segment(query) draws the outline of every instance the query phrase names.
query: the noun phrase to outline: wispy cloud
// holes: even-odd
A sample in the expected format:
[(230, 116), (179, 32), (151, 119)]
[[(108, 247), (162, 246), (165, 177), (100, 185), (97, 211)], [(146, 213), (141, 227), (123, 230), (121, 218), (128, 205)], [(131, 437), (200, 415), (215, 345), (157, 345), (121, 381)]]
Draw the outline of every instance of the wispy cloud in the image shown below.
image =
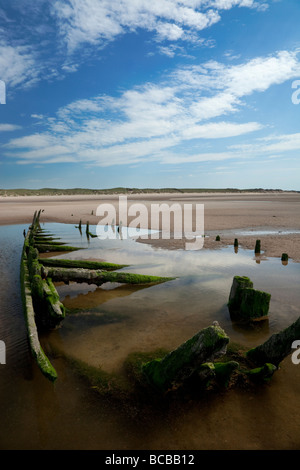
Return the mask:
[(94, 45), (102, 45), (127, 32), (133, 32), (139, 29), (156, 32), (156, 39), (174, 41), (184, 38), (189, 29), (200, 31), (219, 21), (220, 17), (216, 10), (209, 9), (204, 12), (199, 9), (202, 2), (198, 2), (193, 5), (176, 0), (136, 0), (129, 2), (125, 0), (71, 0), (64, 2), (58, 0), (53, 3), (53, 13), (57, 19), (61, 34), (67, 44), (69, 52), (73, 52), (83, 43), (88, 43)]
[(39, 71), (36, 60), (35, 54), (31, 47), (20, 45), (13, 46), (2, 41), (0, 41), (0, 78), (11, 87), (21, 86), (19, 85), (29, 86), (36, 82), (39, 75)]
[(13, 124), (9, 124), (1, 123), (0, 126), (0, 132), (11, 132), (16, 130), (21, 129), (21, 126)]
[(296, 150), (300, 150), (300, 133), (295, 133), (291, 134), (275, 135), (270, 135), (262, 139), (257, 139), (254, 143), (248, 144), (231, 145), (230, 149), (239, 151), (244, 154), (252, 154), (261, 155), (265, 154), (270, 153), (272, 158), (278, 157), (278, 155), (272, 153), (278, 153), (281, 157), (282, 153), (291, 152)]
[[(265, 91), (273, 85), (277, 85), (300, 75), (300, 64), (295, 52), (282, 51), (272, 56), (260, 57), (242, 64), (228, 66), (218, 62), (208, 62), (198, 66), (179, 68), (160, 83), (149, 83), (125, 91), (117, 97), (102, 95), (89, 99), (75, 101), (57, 111), (57, 115), (43, 120), (46, 131), (11, 140), (6, 145), (6, 155), (23, 163), (85, 162), (90, 165), (101, 166), (124, 165), (151, 160), (170, 164), (178, 163), (222, 160), (265, 150), (274, 153), (288, 149), (294, 149), (300, 146), (299, 135), (283, 136), (267, 141), (257, 141), (247, 146), (236, 145), (226, 148), (226, 141), (223, 147), (226, 151), (217, 152), (209, 151), (206, 142), (210, 139), (214, 140), (240, 136), (261, 130), (265, 124), (257, 122), (241, 122), (241, 117), (236, 123), (231, 120), (246, 107), (248, 95)], [(186, 144), (197, 142), (197, 152), (186, 151)], [(37, 116), (40, 124), (42, 116)]]
[(261, 9), (267, 8), (267, 2), (259, 2), (251, 0), (133, 0), (129, 2), (125, 0), (70, 0), (66, 1), (56, 0), (53, 4), (52, 12), (57, 19), (61, 34), (68, 47), (69, 52), (73, 52), (83, 43), (88, 43), (94, 45), (102, 45), (127, 32), (134, 32), (141, 28), (156, 33), (156, 38), (160, 41), (166, 40), (170, 41), (189, 40), (196, 37), (190, 32), (200, 32), (221, 20), (220, 11), (230, 9), (234, 7), (243, 7)]
[(99, 51), (117, 38), (127, 33), (137, 33), (142, 30), (152, 33), (152, 39), (159, 53), (173, 57), (177, 55), (186, 55), (183, 43), (193, 43), (206, 47), (211, 47), (212, 41), (201, 38), (201, 32), (220, 21), (223, 11), (236, 7), (254, 8), (258, 9), (267, 3), (250, 0), (150, 0), (65, 0), (45, 1), (23, 0), (22, 2), (12, 1), (8, 12), (0, 8), (0, 79), (5, 80), (11, 89), (15, 87), (29, 87), (41, 80), (56, 79), (77, 71), (80, 63), (84, 61), (88, 55), (87, 48), (92, 52)]

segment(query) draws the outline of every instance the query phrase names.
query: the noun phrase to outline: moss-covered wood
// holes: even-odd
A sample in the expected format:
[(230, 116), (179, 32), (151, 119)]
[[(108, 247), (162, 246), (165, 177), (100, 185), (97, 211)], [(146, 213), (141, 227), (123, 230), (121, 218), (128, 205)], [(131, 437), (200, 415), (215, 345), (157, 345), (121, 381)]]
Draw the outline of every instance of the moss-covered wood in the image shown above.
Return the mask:
[(292, 345), (294, 341), (300, 339), (300, 316), (295, 322), (288, 327), (282, 331), (272, 335), (267, 341), (260, 345), (254, 348), (250, 349), (247, 353), (247, 358), (248, 358), (258, 365), (262, 365), (266, 363), (271, 363), (277, 366), (282, 362), (285, 357), (289, 355), (292, 351)]
[(47, 267), (51, 267), (74, 268), (82, 268), (89, 269), (104, 270), (108, 271), (121, 269), (129, 265), (124, 265), (105, 262), (101, 262), (85, 260), (58, 259), (52, 258), (40, 258), (39, 261), (41, 264)]
[(143, 372), (151, 385), (161, 391), (166, 391), (176, 385), (186, 381), (192, 378), (196, 375), (205, 381), (209, 379), (214, 373), (210, 367), (202, 365), (212, 362), (217, 357), (225, 353), (229, 339), (223, 329), (218, 325), (213, 325), (202, 330), (163, 358), (154, 360), (147, 363), (143, 366)]
[(110, 282), (133, 284), (155, 284), (164, 282), (175, 279), (165, 277), (137, 274), (133, 273), (117, 272), (79, 268), (68, 268), (44, 266), (43, 269), (44, 276), (52, 278), (56, 282), (64, 282), (66, 283), (73, 282), (94, 284), (99, 286), (105, 283)]
[(24, 244), (24, 248), (22, 253), (20, 270), (21, 284), (21, 293), (24, 313), (28, 334), (28, 338), (31, 352), (37, 363), (37, 364), (44, 376), (53, 382), (57, 379), (57, 374), (55, 369), (52, 365), (41, 346), (39, 339), (38, 331), (35, 319), (35, 311), (33, 306), (32, 291), (28, 267), (27, 263), (26, 244)]
[(265, 318), (268, 314), (271, 295), (268, 293), (254, 289), (252, 281), (247, 276), (234, 276), (228, 302), (228, 309), (233, 319), (249, 321), (250, 320), (255, 320)]
[(259, 382), (266, 382), (266, 383), (270, 381), (274, 373), (277, 369), (277, 368), (274, 364), (268, 363), (266, 363), (261, 366), (250, 370), (245, 372), (252, 381)]
[[(269, 381), (281, 362), (291, 351), (293, 341), (300, 338), (300, 318), (284, 331), (272, 336), (264, 343), (246, 352), (234, 351), (228, 354), (229, 337), (217, 322), (201, 331), (172, 351), (147, 361), (142, 361), (136, 371), (145, 388), (165, 393), (183, 387), (206, 389), (215, 386), (228, 386), (233, 383), (239, 383), (239, 380), (262, 383)], [(170, 277), (151, 276), (115, 271), (126, 266), (109, 263), (80, 260), (44, 259), (39, 256), (41, 247), (37, 240), (43, 232), (39, 225), (40, 212), (36, 212), (24, 242), (21, 261), (21, 289), (29, 340), (32, 353), (43, 374), (52, 381), (56, 381), (57, 373), (40, 345), (38, 332), (40, 327), (53, 328), (61, 322), (66, 313), (55, 288), (54, 281), (70, 282), (70, 281), (94, 283), (100, 285), (106, 282), (112, 282), (136, 284), (155, 284), (175, 279)], [(234, 311), (244, 314), (243, 318), (265, 316), (269, 307), (270, 294), (254, 290), (252, 281), (246, 276), (235, 276), (229, 298), (228, 306)], [(55, 248), (59, 246), (52, 239), (50, 245)], [(54, 238), (51, 233), (46, 235), (50, 238)], [(109, 379), (109, 389), (111, 384)]]
[(53, 243), (49, 243), (47, 244), (36, 244), (37, 247), (39, 252), (41, 253), (52, 252), (68, 252), (80, 250), (82, 248), (65, 245), (58, 245)]
[[(20, 276), (21, 284), (21, 293), (22, 297), (24, 314), (27, 327), (29, 343), (32, 354), (42, 372), (49, 380), (54, 381), (57, 379), (57, 373), (42, 348), (39, 339), (39, 329), (42, 327), (47, 329), (56, 327), (62, 321), (65, 316), (65, 309), (59, 298), (56, 288), (50, 278), (43, 278), (42, 266), (39, 260), (39, 253), (43, 250), (43, 246), (35, 239), (43, 233), (40, 227), (39, 220), (41, 211), (34, 213), (33, 219), (25, 238), (21, 258)], [(55, 242), (52, 236), (47, 236), (43, 234), (44, 242), (47, 237), (47, 243), (57, 251), (63, 245), (58, 245), (59, 242)]]
[(255, 254), (260, 254), (261, 250), (261, 242), (260, 240), (256, 240), (255, 247), (254, 252), (255, 250)]
[[(72, 251), (80, 249), (60, 242), (50, 233), (40, 227), (40, 217), (41, 211), (36, 211), (24, 241), (21, 262), (21, 285), (25, 316), (32, 353), (45, 376), (54, 381), (58, 375), (40, 346), (38, 332), (41, 328), (50, 329), (57, 327), (62, 321), (67, 313), (61, 302), (53, 281), (62, 281), (68, 283), (69, 281), (93, 283), (100, 285), (106, 282), (113, 282), (135, 284), (155, 284), (173, 279), (164, 277), (135, 274), (114, 271), (126, 267), (126, 265), (80, 260), (68, 260), (41, 258), (39, 253), (63, 251)], [(89, 232), (87, 223), (87, 235)]]
[(45, 245), (51, 244), (50, 245), (55, 247), (64, 246), (67, 244), (63, 242), (59, 242), (51, 240), (47, 240), (45, 239), (41, 241), (35, 238), (35, 245), (38, 249), (39, 246), (43, 247)]
[(38, 325), (47, 329), (54, 328), (61, 323), (65, 316), (65, 310), (64, 306), (60, 301), (59, 296), (51, 278), (44, 279), (39, 275), (34, 275), (31, 283), (32, 289), (32, 294), (34, 307), (37, 314), (36, 319)]

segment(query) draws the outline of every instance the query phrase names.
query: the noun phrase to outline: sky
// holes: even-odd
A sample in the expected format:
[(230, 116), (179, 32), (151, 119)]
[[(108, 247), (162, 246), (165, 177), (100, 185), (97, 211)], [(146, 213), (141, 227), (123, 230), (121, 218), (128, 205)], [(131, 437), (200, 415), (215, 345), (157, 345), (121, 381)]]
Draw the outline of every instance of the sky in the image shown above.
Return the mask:
[(0, 0), (0, 189), (78, 188), (103, 189), (118, 187), (151, 188), (252, 188), (300, 190), (300, 4), (298, 0), (11, 0)]

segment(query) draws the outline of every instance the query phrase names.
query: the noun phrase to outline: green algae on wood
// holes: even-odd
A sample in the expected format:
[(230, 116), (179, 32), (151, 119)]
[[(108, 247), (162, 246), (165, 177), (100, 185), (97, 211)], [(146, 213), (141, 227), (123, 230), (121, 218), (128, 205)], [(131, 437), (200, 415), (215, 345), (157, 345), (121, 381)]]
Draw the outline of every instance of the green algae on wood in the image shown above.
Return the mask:
[(39, 253), (52, 252), (67, 252), (76, 251), (82, 249), (82, 248), (64, 245), (46, 244), (39, 244), (37, 245)]
[(29, 278), (31, 285), (31, 292), (37, 323), (47, 328), (54, 328), (60, 323), (65, 316), (65, 310), (63, 305), (60, 301), (57, 291), (50, 278), (43, 278), (42, 266), (38, 260), (38, 250), (30, 246), (28, 251), (27, 262)]
[(214, 325), (203, 329), (176, 349), (165, 356), (164, 358), (151, 361), (143, 365), (143, 372), (150, 384), (160, 391), (166, 391), (171, 388), (175, 384), (181, 383), (188, 379), (205, 363), (212, 362), (213, 359), (225, 353), (229, 339), (224, 330), (218, 325)]
[[(21, 258), (20, 272), (21, 288), (21, 292), (23, 307), (31, 353), (44, 376), (53, 382), (57, 379), (57, 373), (42, 348), (39, 339), (37, 320), (45, 317), (45, 305), (48, 313), (52, 314), (51, 310), (59, 314), (63, 314), (63, 307), (60, 303), (55, 287), (48, 281), (42, 279), (41, 274), (41, 266), (38, 260), (39, 251), (34, 246), (35, 234), (40, 232), (39, 219), (41, 210), (33, 215), (33, 220), (25, 238)], [(36, 311), (36, 304), (43, 305), (40, 312)]]
[(228, 385), (232, 374), (235, 370), (239, 368), (239, 363), (236, 361), (229, 361), (227, 362), (215, 362), (214, 364), (214, 368), (217, 381), (225, 386), (227, 386)]
[(107, 282), (113, 282), (131, 284), (155, 284), (164, 282), (175, 279), (170, 277), (164, 277), (120, 272), (116, 272), (100, 270), (94, 270), (82, 268), (69, 268), (44, 266), (43, 269), (44, 276), (52, 278), (56, 282), (86, 282), (91, 284), (100, 285)]
[(21, 281), (21, 292), (24, 314), (27, 328), (30, 347), (31, 352), (36, 361), (37, 364), (44, 376), (53, 382), (57, 379), (57, 373), (42, 348), (39, 339), (38, 332), (35, 320), (35, 313), (32, 300), (31, 288), (28, 269), (26, 261), (26, 255), (23, 250), (21, 261), (21, 267), (20, 271)]
[(246, 357), (258, 365), (262, 365), (266, 363), (270, 363), (278, 366), (283, 360), (287, 356), (292, 352), (292, 345), (294, 341), (300, 339), (300, 316), (297, 320), (288, 327), (281, 331), (272, 335), (269, 339), (262, 344), (256, 347), (251, 349), (246, 353)]
[(255, 254), (260, 254), (261, 250), (261, 242), (260, 240), (256, 240), (255, 248), (254, 252), (255, 250)]
[(34, 243), (35, 247), (44, 246), (44, 245), (59, 246), (64, 246), (67, 244), (63, 242), (58, 242), (53, 240), (49, 240), (43, 239), (42, 241), (38, 240), (35, 237), (35, 241)]
[(234, 276), (230, 292), (228, 303), (228, 308), (233, 319), (254, 320), (265, 318), (268, 314), (271, 296), (270, 294), (253, 288), (253, 282), (247, 276)]
[(49, 329), (57, 327), (65, 317), (65, 308), (60, 299), (56, 289), (50, 277), (42, 281), (43, 293), (43, 297), (42, 302), (39, 309), (38, 308), (36, 312), (40, 314), (36, 317), (41, 320), (41, 325)]
[(273, 364), (269, 363), (265, 363), (265, 364), (259, 367), (250, 370), (245, 372), (252, 381), (261, 382), (266, 382), (266, 383), (270, 381), (274, 373), (277, 369), (277, 367)]
[(61, 240), (61, 238), (59, 237), (53, 237), (51, 233), (51, 236), (41, 236), (35, 235), (34, 239), (36, 243), (47, 242), (56, 242), (56, 240)]
[(79, 260), (47, 258), (42, 258), (38, 261), (45, 266), (52, 266), (70, 268), (75, 268), (98, 269), (103, 269), (108, 271), (111, 270), (116, 270), (121, 269), (129, 265), (114, 264), (114, 263), (85, 260)]
[(88, 232), (88, 236), (93, 237), (91, 238), (96, 238), (99, 236), (90, 232)]

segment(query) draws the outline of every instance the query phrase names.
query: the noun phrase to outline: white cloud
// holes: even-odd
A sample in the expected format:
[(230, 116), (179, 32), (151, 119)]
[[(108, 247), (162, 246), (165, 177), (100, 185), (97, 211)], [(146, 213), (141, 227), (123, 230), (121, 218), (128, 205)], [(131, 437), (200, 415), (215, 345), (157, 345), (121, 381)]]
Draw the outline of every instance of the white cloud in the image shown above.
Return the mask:
[(272, 56), (265, 58), (257, 58), (250, 61), (248, 63), (225, 69), (224, 72), (226, 82), (228, 89), (237, 96), (244, 96), (253, 92), (254, 91), (264, 91), (272, 85), (281, 83), (294, 77), (299, 76), (300, 72), (300, 65), (296, 52), (280, 51), (276, 56)]
[[(236, 66), (228, 66), (215, 62), (210, 62), (194, 67), (181, 69), (172, 74), (163, 82), (156, 84), (150, 83), (124, 91), (117, 97), (101, 95), (91, 99), (79, 100), (59, 109), (55, 117), (44, 119), (46, 132), (13, 139), (6, 146), (6, 155), (23, 161), (45, 163), (60, 161), (79, 161), (95, 165), (107, 166), (140, 162), (146, 159), (168, 163), (193, 162), (219, 159), (233, 158), (237, 155), (254, 155), (262, 151), (277, 152), (300, 148), (300, 139), (299, 134), (278, 137), (269, 141), (254, 141), (247, 146), (231, 146), (221, 152), (208, 153), (205, 139), (223, 139), (240, 136), (261, 130), (263, 126), (260, 122), (229, 122), (228, 115), (235, 115), (245, 107), (247, 95), (264, 91), (270, 87), (285, 82), (300, 72), (299, 63), (294, 53), (280, 52), (272, 57), (261, 57)], [(186, 148), (192, 139), (194, 143), (197, 138), (198, 149), (205, 148), (205, 152), (197, 151), (187, 156)], [(42, 116), (38, 116), (40, 126)]]
[(281, 83), (294, 77), (300, 76), (300, 63), (298, 57), (299, 51), (280, 51), (267, 57), (259, 57), (237, 65), (225, 65), (219, 62), (214, 61), (210, 61), (199, 66), (183, 67), (175, 72), (178, 81), (184, 81), (186, 86), (197, 87), (202, 91), (206, 89), (226, 90), (235, 97), (239, 97), (247, 95), (255, 91), (264, 91), (272, 85)]
[(156, 38), (160, 40), (167, 39), (173, 41), (180, 39), (190, 39), (195, 36), (188, 34), (192, 31), (198, 32), (220, 21), (219, 10), (227, 10), (236, 6), (252, 8), (262, 8), (261, 4), (253, 0), (166, 0), (112, 0), (68, 0), (68, 2), (57, 0), (52, 4), (52, 11), (57, 20), (61, 34), (67, 44), (69, 52), (75, 51), (81, 44), (86, 43), (94, 45), (105, 45), (106, 42), (114, 40), (118, 36), (127, 32), (134, 32), (141, 28), (158, 34)]
[(264, 10), (268, 8), (268, 6), (267, 2), (263, 2), (254, 0), (207, 0), (207, 4), (211, 7), (213, 7), (222, 10), (227, 10), (232, 8), (236, 6), (241, 7), (253, 8), (261, 10)]
[(51, 136), (45, 133), (43, 134), (35, 134), (18, 138), (12, 139), (7, 145), (6, 143), (6, 147), (10, 148), (19, 149), (17, 148), (25, 149), (29, 149), (34, 148), (41, 149), (49, 145), (51, 145), (52, 141), (52, 140)]
[(233, 152), (206, 152), (201, 153), (193, 154), (192, 155), (183, 153), (178, 155), (174, 151), (173, 153), (169, 152), (161, 155), (161, 163), (166, 164), (171, 164), (171, 165), (175, 164), (194, 163), (209, 162), (213, 162), (227, 160), (232, 159), (237, 157), (237, 154)]
[[(121, 35), (128, 33), (137, 33), (141, 30), (153, 33), (153, 39), (160, 53), (172, 57), (176, 54), (185, 55), (181, 44), (194, 43), (207, 47), (214, 45), (213, 40), (205, 40), (199, 36), (203, 30), (220, 21), (222, 11), (237, 7), (258, 8), (259, 4), (253, 0), (82, 0), (54, 0), (54, 2), (26, 0), (12, 3), (12, 10), (9, 14), (0, 8), (0, 16), (5, 24), (5, 29), (0, 29), (0, 79), (5, 81), (10, 87), (30, 87), (42, 79), (60, 78), (67, 74), (76, 72), (82, 62), (88, 56), (86, 45), (97, 51)], [(77, 52), (76, 56), (71, 53)]]
[(254, 154), (259, 155), (263, 154), (270, 153), (272, 158), (276, 158), (272, 153), (279, 153), (280, 155), (284, 153), (293, 151), (300, 150), (300, 133), (292, 133), (294, 134), (272, 135), (268, 136), (262, 139), (258, 139), (254, 142), (250, 144), (233, 145), (229, 148), (245, 153), (243, 154)]
[(4, 41), (0, 41), (0, 79), (6, 83), (7, 89), (21, 85), (26, 87), (30, 86), (37, 81), (40, 73), (34, 53), (30, 46), (13, 46), (8, 44)]
[(164, 41), (162, 40), (167, 39), (171, 41), (175, 41), (183, 37), (184, 33), (183, 29), (175, 24), (165, 23), (158, 23), (156, 27), (157, 35), (157, 37), (159, 41)]
[(16, 125), (12, 124), (6, 124), (2, 123), (1, 125), (0, 123), (0, 132), (9, 132), (14, 131), (22, 128), (21, 127), (21, 126)]
[(219, 123), (212, 123), (201, 125), (196, 125), (187, 128), (183, 130), (182, 135), (183, 139), (195, 139), (199, 138), (212, 139), (226, 138), (245, 134), (259, 130), (263, 127), (261, 124), (255, 122), (251, 122), (243, 124), (239, 124), (226, 122), (221, 122)]

